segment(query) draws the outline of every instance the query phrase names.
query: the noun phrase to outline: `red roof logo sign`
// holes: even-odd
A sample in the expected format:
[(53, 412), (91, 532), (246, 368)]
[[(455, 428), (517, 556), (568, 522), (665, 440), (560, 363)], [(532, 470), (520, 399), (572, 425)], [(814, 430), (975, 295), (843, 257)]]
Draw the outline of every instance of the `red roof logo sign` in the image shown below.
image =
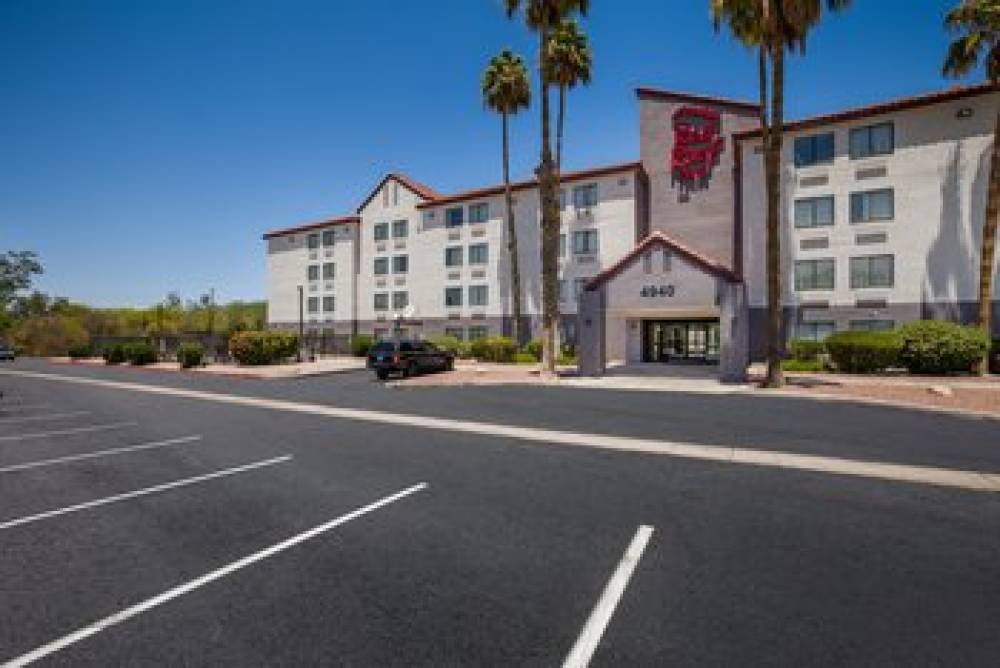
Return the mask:
[(676, 111), (673, 116), (674, 143), (670, 158), (670, 166), (672, 183), (680, 185), (682, 195), (707, 187), (714, 168), (719, 162), (721, 155), (725, 148), (725, 141), (721, 134), (721, 118), (718, 112), (707, 108), (691, 106), (683, 106)]

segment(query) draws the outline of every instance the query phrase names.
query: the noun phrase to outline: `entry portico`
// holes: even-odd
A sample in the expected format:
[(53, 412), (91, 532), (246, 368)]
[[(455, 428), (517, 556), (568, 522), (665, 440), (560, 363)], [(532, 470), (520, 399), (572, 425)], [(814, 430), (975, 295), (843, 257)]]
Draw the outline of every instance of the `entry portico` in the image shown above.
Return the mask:
[(652, 233), (627, 255), (593, 279), (582, 293), (578, 318), (580, 369), (583, 375), (601, 375), (609, 363), (662, 362), (690, 362), (720, 365), (720, 376), (725, 380), (742, 380), (746, 364), (746, 331), (747, 319), (743, 284), (731, 270), (658, 231)]

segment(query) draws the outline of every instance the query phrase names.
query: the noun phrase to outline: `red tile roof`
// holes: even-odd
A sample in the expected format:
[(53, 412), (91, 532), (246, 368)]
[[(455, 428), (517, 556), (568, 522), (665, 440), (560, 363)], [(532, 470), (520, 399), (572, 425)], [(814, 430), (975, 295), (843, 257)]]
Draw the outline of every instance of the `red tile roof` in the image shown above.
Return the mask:
[(380, 189), (390, 180), (394, 180), (425, 200), (435, 200), (441, 195), (429, 187), (414, 180), (400, 173), (390, 173), (385, 175), (375, 187), (370, 192), (357, 208), (355, 212), (360, 213), (375, 196)]
[[(783, 126), (786, 132), (813, 128), (839, 122), (845, 122), (890, 113), (959, 100), (1000, 91), (1000, 87), (989, 83), (969, 86), (958, 86), (945, 90), (883, 102), (877, 104), (854, 108), (834, 113), (811, 117), (787, 123)], [(733, 134), (735, 140), (740, 140), (760, 136), (762, 130), (754, 129)]]
[(611, 280), (626, 269), (644, 253), (655, 246), (667, 247), (706, 271), (730, 282), (741, 282), (740, 278), (730, 269), (721, 263), (693, 250), (659, 231), (654, 231), (633, 249), (614, 264), (595, 276), (586, 286), (586, 290), (594, 290)]
[[(571, 172), (565, 172), (560, 175), (560, 182), (569, 182), (622, 172), (639, 170), (643, 167), (641, 162), (634, 161)], [(420, 209), (501, 194), (505, 191), (504, 186), (501, 184), (483, 188), (470, 190), (448, 195), (441, 195), (432, 201), (424, 202), (416, 206)], [(537, 187), (537, 179), (514, 182), (511, 185), (512, 190), (516, 191)]]
[(335, 225), (356, 223), (360, 223), (360, 217), (355, 215), (338, 217), (301, 225), (294, 227), (274, 230), (267, 232), (262, 236), (264, 240), (280, 236), (315, 230)]
[(675, 100), (698, 103), (711, 104), (721, 106), (738, 107), (757, 112), (760, 107), (759, 103), (750, 101), (676, 91), (641, 86), (636, 88), (636, 94), (640, 99), (645, 98)]

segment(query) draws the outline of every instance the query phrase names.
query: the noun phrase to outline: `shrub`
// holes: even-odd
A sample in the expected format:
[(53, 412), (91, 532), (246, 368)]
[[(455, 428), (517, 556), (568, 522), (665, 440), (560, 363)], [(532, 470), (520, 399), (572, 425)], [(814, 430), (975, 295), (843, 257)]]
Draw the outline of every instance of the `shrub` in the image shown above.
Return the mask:
[(457, 356), (462, 345), (462, 343), (458, 338), (451, 336), (438, 336), (434, 337), (429, 337), (427, 341), (443, 351), (451, 352)]
[(524, 353), (532, 355), (536, 361), (541, 361), (542, 357), (542, 349), (543, 345), (540, 339), (530, 340), (527, 344), (525, 344), (522, 350)]
[(793, 360), (804, 362), (814, 362), (819, 360), (821, 355), (826, 354), (826, 347), (823, 342), (806, 339), (794, 339), (789, 342), (788, 348)]
[(525, 352), (519, 352), (514, 355), (513, 361), (517, 364), (526, 364), (533, 365), (538, 363), (538, 361), (533, 354)]
[(294, 334), (276, 331), (243, 331), (234, 333), (230, 338), (229, 346), (230, 354), (236, 359), (239, 364), (255, 366), (269, 364), (282, 361), (297, 354), (299, 344), (298, 337)]
[(202, 345), (198, 343), (184, 343), (179, 346), (177, 350), (177, 359), (182, 369), (187, 369), (202, 365), (204, 354), (204, 350)]
[(358, 335), (352, 338), (351, 345), (352, 354), (356, 357), (366, 357), (374, 344), (374, 338), (369, 335)]
[(487, 337), (475, 340), (471, 344), (471, 352), (472, 356), (482, 361), (502, 363), (509, 363), (513, 362), (514, 356), (517, 351), (517, 345), (512, 339), (505, 337)]
[(574, 366), (578, 364), (578, 359), (575, 354), (568, 354), (564, 352), (557, 359), (557, 365), (566, 366)]
[[(15, 324), (10, 331), (10, 343), (19, 355), (36, 356), (45, 356), (66, 355), (69, 348), (88, 343), (90, 337), (83, 324), (76, 319), (68, 316), (51, 314), (31, 316)], [(4, 314), (0, 313), (0, 321)]]
[(91, 350), (89, 345), (83, 344), (78, 344), (69, 347), (67, 352), (69, 357), (74, 360), (85, 359), (91, 357)]
[(984, 331), (974, 327), (967, 327), (945, 321), (924, 320), (912, 322), (900, 327), (898, 332), (902, 342), (900, 361), (913, 374), (944, 374), (971, 371), (976, 363), (984, 357), (988, 348), (989, 340)]
[(900, 336), (893, 332), (845, 331), (835, 333), (826, 339), (825, 346), (834, 364), (839, 371), (850, 373), (873, 373), (898, 365), (901, 346)]
[(117, 343), (105, 347), (102, 353), (103, 358), (106, 364), (111, 365), (116, 365), (125, 362), (125, 344)]
[(784, 371), (793, 372), (822, 372), (826, 370), (826, 366), (824, 362), (818, 359), (805, 360), (793, 358), (791, 359), (782, 360), (781, 366)]
[(157, 354), (155, 349), (149, 342), (133, 342), (123, 346), (124, 357), (129, 363), (139, 366), (157, 362)]

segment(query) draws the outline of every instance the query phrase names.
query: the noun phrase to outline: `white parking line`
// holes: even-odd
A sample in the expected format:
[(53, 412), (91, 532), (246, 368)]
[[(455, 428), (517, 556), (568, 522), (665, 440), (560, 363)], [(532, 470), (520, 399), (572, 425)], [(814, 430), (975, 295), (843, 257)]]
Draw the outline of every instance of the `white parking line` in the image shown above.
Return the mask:
[(764, 449), (757, 449), (568, 431), (376, 411), (218, 393), (214, 392), (38, 372), (0, 370), (0, 374), (215, 402), (372, 423), (514, 439), (523, 441), (668, 456), (693, 460), (810, 472), (896, 482), (930, 485), (979, 492), (1000, 493), (1000, 472), (968, 470), (850, 459)]
[(4, 417), (0, 417), (0, 424), (5, 424), (49, 420), (59, 420), (72, 418), (91, 414), (90, 411), (71, 411), (73, 412), (55, 413), (26, 416)]
[(83, 433), (88, 433), (111, 430), (130, 426), (134, 426), (138, 423), (131, 421), (87, 426), (40, 432), (36, 432), (21, 434), (0, 436), (0, 441), (15, 441), (45, 438), (53, 436), (69, 435)]
[(0, 467), (0, 473), (6, 473), (20, 471), (78, 461), (85, 460), (126, 453), (159, 448), (174, 445), (178, 445), (201, 440), (201, 435), (190, 436), (115, 448), (81, 454), (66, 456), (50, 459), (11, 465)]
[(637, 531), (582, 630), (575, 644), (563, 663), (563, 668), (586, 668), (593, 655), (635, 568), (644, 551), (653, 532), (653, 527), (642, 525)]
[(250, 555), (111, 615), (2, 664), (4, 668), (21, 668), (111, 627), (117, 625), (176, 598), (288, 549), (426, 488), (428, 483), (420, 483), (386, 497)]
[(0, 400), (0, 413), (21, 410), (31, 410), (41, 408), (47, 408), (51, 407), (51, 404), (44, 403), (30, 404), (9, 404)]
[(286, 455), (280, 457), (244, 465), (215, 472), (162, 484), (151, 487), (119, 494), (66, 507), (6, 521), (0, 523), (0, 530), (7, 529), (83, 510), (156, 493), (176, 488), (190, 485), (218, 478), (290, 461), (292, 456)]

